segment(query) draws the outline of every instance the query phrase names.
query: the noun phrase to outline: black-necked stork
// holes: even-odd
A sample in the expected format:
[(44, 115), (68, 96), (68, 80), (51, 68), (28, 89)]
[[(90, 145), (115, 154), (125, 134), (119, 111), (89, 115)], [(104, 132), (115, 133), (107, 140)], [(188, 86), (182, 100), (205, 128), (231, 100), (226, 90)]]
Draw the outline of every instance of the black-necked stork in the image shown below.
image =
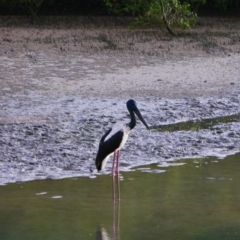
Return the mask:
[(139, 110), (138, 110), (136, 102), (134, 100), (130, 99), (126, 103), (128, 111), (129, 111), (131, 120), (129, 123), (117, 123), (104, 134), (100, 141), (97, 155), (95, 163), (98, 171), (103, 170), (106, 164), (106, 163), (110, 157), (114, 154), (114, 156), (112, 168), (112, 176), (114, 176), (114, 168), (115, 160), (117, 159), (116, 167), (115, 172), (118, 176), (119, 158), (119, 153), (121, 148), (123, 147), (127, 140), (129, 134), (131, 130), (135, 127), (136, 123), (136, 120), (135, 113), (138, 117), (146, 127), (148, 130), (149, 128), (147, 124), (143, 118)]

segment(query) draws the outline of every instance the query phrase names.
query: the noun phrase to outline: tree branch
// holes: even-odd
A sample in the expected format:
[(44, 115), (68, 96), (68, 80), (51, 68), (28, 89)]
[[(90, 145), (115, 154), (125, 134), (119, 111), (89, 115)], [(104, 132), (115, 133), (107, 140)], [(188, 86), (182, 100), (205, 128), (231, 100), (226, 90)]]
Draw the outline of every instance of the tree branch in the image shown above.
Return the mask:
[(167, 29), (172, 35), (177, 36), (177, 34), (172, 30), (167, 21), (165, 12), (164, 11), (163, 3), (162, 0), (159, 0), (160, 5), (162, 10), (163, 20), (167, 28)]

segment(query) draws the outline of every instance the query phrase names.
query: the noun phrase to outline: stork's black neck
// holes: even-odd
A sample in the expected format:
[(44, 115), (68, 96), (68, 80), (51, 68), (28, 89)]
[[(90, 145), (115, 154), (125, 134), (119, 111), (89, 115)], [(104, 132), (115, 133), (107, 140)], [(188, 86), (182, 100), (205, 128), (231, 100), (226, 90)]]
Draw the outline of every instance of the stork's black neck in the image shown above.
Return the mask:
[(131, 120), (129, 123), (130, 129), (133, 129), (136, 125), (136, 119), (135, 115), (133, 111), (129, 111)]

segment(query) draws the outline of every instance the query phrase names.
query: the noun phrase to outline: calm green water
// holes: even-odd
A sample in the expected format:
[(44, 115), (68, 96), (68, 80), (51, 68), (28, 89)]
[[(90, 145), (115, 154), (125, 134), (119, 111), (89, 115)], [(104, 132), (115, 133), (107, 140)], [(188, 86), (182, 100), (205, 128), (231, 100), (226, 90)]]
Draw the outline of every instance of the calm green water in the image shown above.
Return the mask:
[(240, 115), (236, 114), (234, 115), (232, 115), (220, 117), (210, 118), (199, 120), (192, 120), (184, 122), (181, 122), (170, 124), (158, 126), (151, 126), (151, 129), (155, 129), (159, 131), (165, 132), (165, 131), (169, 132), (178, 131), (187, 131), (191, 130), (193, 131), (197, 131), (201, 129), (210, 129), (219, 124), (225, 123), (238, 122), (240, 121)]
[[(186, 165), (164, 168), (166, 172), (157, 174), (149, 173), (144, 173), (139, 170), (122, 174), (124, 179), (121, 183), (121, 204), (111, 204), (111, 176), (100, 176), (94, 179), (83, 178), (75, 179), (35, 181), (8, 185), (0, 187), (0, 240), (35, 240), (112, 239), (132, 240), (161, 239), (186, 240), (190, 239), (205, 240), (240, 239), (240, 153), (215, 162), (215, 158), (187, 160), (178, 161)], [(62, 196), (62, 198), (51, 198), (54, 196)], [(158, 168), (155, 164), (149, 168)], [(35, 194), (48, 192), (42, 195)]]

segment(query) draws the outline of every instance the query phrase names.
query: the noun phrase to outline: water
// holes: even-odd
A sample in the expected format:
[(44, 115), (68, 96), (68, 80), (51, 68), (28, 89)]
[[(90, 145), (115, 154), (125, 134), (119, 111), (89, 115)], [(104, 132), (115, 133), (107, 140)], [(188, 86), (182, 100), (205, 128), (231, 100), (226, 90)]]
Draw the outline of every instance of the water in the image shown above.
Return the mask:
[(214, 126), (216, 129), (216, 125), (222, 124), (225, 123), (225, 124), (233, 122), (239, 122), (240, 120), (240, 115), (236, 114), (233, 114), (233, 115), (217, 117), (212, 118), (208, 118), (200, 120), (193, 120), (182, 122), (175, 123), (173, 124), (169, 124), (158, 126), (154, 126), (150, 127), (159, 131), (165, 131), (169, 132), (178, 131), (189, 131), (189, 130), (193, 131), (197, 131), (201, 129), (214, 129)]
[[(84, 178), (74, 178), (58, 180), (40, 180), (0, 186), (0, 240), (32, 239), (36, 240), (97, 239), (136, 239), (140, 240), (153, 239), (195, 239), (199, 240), (240, 239), (240, 218), (239, 214), (240, 208), (240, 167), (239, 163), (240, 154), (236, 154), (220, 161), (214, 157), (199, 159), (188, 159), (177, 161), (177, 166), (153, 165), (135, 168), (135, 171), (122, 173), (123, 181), (121, 181), (121, 202), (113, 204), (111, 200), (111, 177), (107, 175), (101, 175), (94, 179)], [(164, 172), (154, 174), (155, 170), (167, 170)]]

